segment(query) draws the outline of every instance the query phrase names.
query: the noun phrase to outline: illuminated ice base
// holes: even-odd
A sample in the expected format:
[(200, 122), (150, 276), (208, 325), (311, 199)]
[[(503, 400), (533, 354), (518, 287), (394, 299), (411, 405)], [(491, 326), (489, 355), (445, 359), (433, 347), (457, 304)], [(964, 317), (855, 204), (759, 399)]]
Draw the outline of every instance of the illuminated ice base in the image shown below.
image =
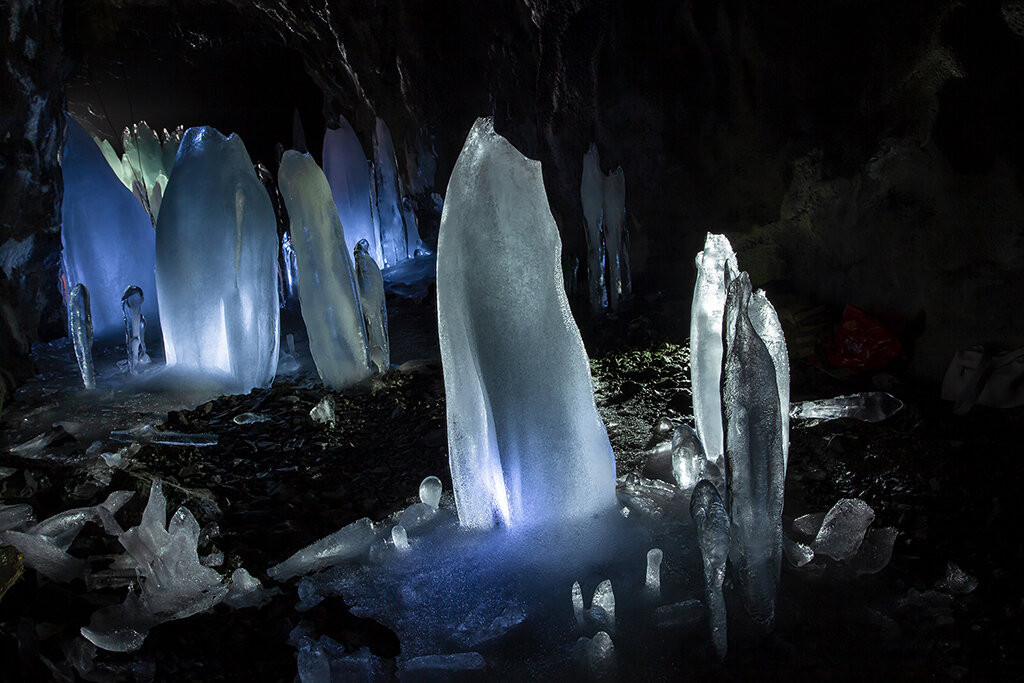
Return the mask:
[[(505, 529), (473, 530), (459, 526), (450, 492), (446, 492), (435, 514), (419, 503), (378, 523), (356, 522), (350, 534), (335, 534), (334, 552), (346, 557), (320, 573), (299, 580), (299, 613), (310, 610), (328, 596), (340, 596), (357, 616), (373, 619), (393, 630), (401, 642), (399, 677), (412, 660), (430, 656), (479, 653), (489, 669), (511, 680), (552, 680), (558, 675), (575, 676), (581, 666), (573, 650), (578, 639), (608, 630), (620, 661), (647, 651), (653, 641), (675, 643), (684, 637), (695, 658), (710, 662), (715, 656), (703, 606), (704, 585), (700, 553), (688, 510), (689, 494), (663, 482), (632, 476), (618, 480), (618, 508), (578, 523), (519, 532)], [(573, 584), (579, 581), (586, 608), (599, 583), (609, 579), (615, 596), (613, 629), (588, 609), (578, 627), (572, 600)], [(660, 597), (646, 591), (648, 550), (664, 547)], [(393, 528), (408, 525), (406, 548), (393, 543)], [(326, 565), (307, 554), (310, 572)], [(293, 571), (299, 552), (280, 567)], [(328, 544), (321, 542), (309, 547), (325, 551)]]

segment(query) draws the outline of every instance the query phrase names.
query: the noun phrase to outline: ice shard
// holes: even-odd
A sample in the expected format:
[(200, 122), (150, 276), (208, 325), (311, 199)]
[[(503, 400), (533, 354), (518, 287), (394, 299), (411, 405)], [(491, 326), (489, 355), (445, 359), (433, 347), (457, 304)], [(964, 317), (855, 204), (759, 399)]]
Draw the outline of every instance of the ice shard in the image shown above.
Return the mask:
[(782, 554), (782, 515), (785, 467), (777, 374), (771, 353), (765, 343), (757, 334), (750, 318), (751, 289), (748, 275), (742, 272), (729, 283), (724, 315), (724, 356), (722, 374), (722, 404), (728, 488), (728, 503), (732, 527), (731, 562), (737, 570), (746, 609), (753, 619), (760, 624), (771, 624), (774, 618), (774, 603)]
[(903, 402), (890, 394), (883, 392), (866, 392), (826, 399), (800, 402), (791, 407), (790, 414), (793, 419), (813, 419), (825, 421), (843, 418), (861, 420), (867, 422), (878, 422), (883, 421), (903, 408)]
[(142, 314), (142, 305), (144, 301), (144, 292), (139, 286), (129, 285), (122, 295), (122, 306), (124, 318), (129, 373), (137, 374), (139, 365), (147, 364), (152, 361), (146, 351), (145, 338), (145, 318)]
[(117, 335), (121, 330), (123, 323), (120, 298), (125, 288), (133, 284), (154, 292), (155, 237), (151, 221), (140, 205), (124, 187), (104, 158), (103, 154), (79, 123), (69, 116), (67, 122), (67, 137), (61, 161), (64, 189), (61, 235), (65, 268), (70, 284), (82, 283), (90, 290), (95, 333), (101, 337)]
[(592, 144), (584, 157), (581, 184), (581, 196), (586, 229), (589, 299), (592, 311), (599, 312), (608, 305), (605, 283), (605, 251), (602, 233), (602, 216), (604, 204), (604, 178), (600, 166), (600, 159), (596, 144)]
[(671, 443), (672, 472), (675, 480), (680, 489), (689, 489), (704, 477), (707, 466), (707, 458), (703, 447), (695, 431), (687, 425), (681, 425), (674, 430)]
[(783, 461), (788, 464), (790, 408), (790, 380), (788, 354), (781, 324), (774, 308), (767, 298), (763, 290), (756, 290), (751, 297), (749, 307), (750, 320), (757, 335), (764, 343), (769, 352), (775, 369), (780, 409)]
[(323, 170), (327, 177), (342, 226), (349, 241), (355, 245), (362, 240), (367, 240), (368, 251), (379, 266), (383, 265), (379, 236), (371, 214), (371, 177), (367, 171), (368, 162), (360, 141), (349, 123), (342, 115), (338, 117), (338, 128), (326, 128), (322, 150)]
[(244, 393), (255, 387), (267, 387), (273, 380), (277, 369), (279, 338), (279, 309), (277, 287), (277, 241), (276, 220), (268, 194), (256, 175), (247, 151), (237, 134), (226, 137), (211, 127), (195, 127), (185, 132), (163, 203), (157, 227), (157, 290), (161, 311), (161, 323), (167, 364), (218, 378), (228, 391)]
[(384, 374), (390, 366), (390, 351), (386, 303), (383, 278), (379, 268), (369, 252), (369, 246), (366, 240), (360, 240), (354, 249), (355, 276), (366, 334), (366, 341), (371, 361), (379, 373)]
[(455, 498), (461, 523), (472, 527), (519, 527), (585, 517), (615, 507), (615, 462), (605, 428), (597, 412), (586, 352), (566, 299), (560, 268), (560, 240), (545, 194), (540, 163), (526, 158), (494, 130), (492, 120), (481, 118), (475, 122), (451, 175), (440, 227), (437, 272), (439, 332), (446, 392), (450, 461)]
[(706, 479), (698, 482), (691, 495), (690, 512), (697, 531), (697, 537), (703, 562), (705, 581), (705, 595), (710, 614), (711, 633), (714, 646), (719, 657), (724, 659), (727, 649), (727, 614), (722, 590), (730, 546), (730, 519), (719, 493), (713, 484)]
[(369, 377), (370, 371), (362, 309), (342, 224), (338, 217), (327, 178), (309, 155), (290, 150), (284, 154), (279, 172), (279, 184), (289, 213), (299, 276), (299, 298), (303, 318), (309, 337), (310, 351), (320, 376), (327, 387), (339, 390)]
[(709, 461), (717, 462), (723, 454), (722, 394), (720, 386), (723, 352), (723, 316), (729, 277), (739, 272), (735, 255), (726, 236), (708, 233), (703, 251), (696, 256), (697, 277), (692, 304), (690, 338), (691, 381), (696, 429)]
[(625, 220), (625, 179), (623, 169), (619, 167), (605, 178), (603, 184), (603, 229), (607, 268), (608, 307), (612, 310), (617, 311), (621, 297), (629, 294), (630, 280), (628, 254), (626, 247)]
[(95, 388), (95, 373), (92, 355), (92, 350), (94, 338), (94, 331), (92, 322), (89, 291), (83, 284), (79, 283), (74, 286), (70, 293), (69, 304), (70, 329), (78, 364), (85, 388), (90, 390)]

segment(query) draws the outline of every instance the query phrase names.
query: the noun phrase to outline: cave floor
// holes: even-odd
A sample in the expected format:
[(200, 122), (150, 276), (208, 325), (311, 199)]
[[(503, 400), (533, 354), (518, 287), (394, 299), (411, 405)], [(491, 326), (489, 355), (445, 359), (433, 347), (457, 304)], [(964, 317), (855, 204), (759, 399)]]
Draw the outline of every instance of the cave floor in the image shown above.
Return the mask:
[[(645, 653), (619, 652), (620, 680), (677, 680), (700, 674), (728, 680), (936, 679), (1006, 680), (1024, 677), (1021, 654), (1024, 546), (1015, 502), (1024, 468), (1018, 439), (1024, 420), (1022, 413), (979, 409), (958, 419), (929, 390), (886, 376), (887, 388), (906, 402), (906, 408), (879, 425), (845, 420), (792, 426), (784, 522), (806, 513), (827, 511), (840, 498), (861, 497), (875, 510), (875, 525), (899, 529), (891, 563), (880, 573), (854, 578), (818, 561), (800, 569), (784, 562), (774, 632), (758, 635), (730, 603), (730, 651), (723, 664), (706, 657), (706, 631), (679, 637)], [(363, 516), (378, 519), (414, 501), (420, 480), (433, 473), (450, 489), (446, 450), (444, 390), (436, 338), (436, 313), (430, 305), (388, 300), (395, 370), (384, 379), (335, 395), (337, 423), (334, 428), (312, 421), (310, 411), (327, 393), (305, 370), (278, 379), (271, 388), (169, 409), (167, 397), (147, 405), (118, 403), (75, 413), (74, 354), (65, 341), (38, 352), (41, 377), (22, 388), (3, 417), (3, 444), (9, 447), (44, 432), (55, 438), (37, 454), (0, 453), (0, 500), (31, 504), (38, 520), (72, 507), (96, 504), (117, 488), (138, 492), (118, 515), (126, 527), (137, 523), (152, 478), (163, 479), (170, 510), (184, 503), (204, 526), (216, 523), (220, 533), (199, 550), (224, 552), (222, 572), (242, 565), (269, 587), (266, 569), (306, 545)], [(294, 581), (264, 607), (233, 610), (221, 605), (208, 613), (155, 627), (137, 654), (99, 653), (92, 662), (82, 662), (78, 631), (98, 607), (123, 601), (124, 588), (89, 591), (81, 580), (59, 585), (28, 570), (0, 597), (0, 680), (294, 680), (296, 650), (286, 643), (299, 618)], [(669, 303), (640, 305), (604, 324), (584, 323), (583, 331), (592, 359), (597, 401), (616, 453), (619, 474), (644, 471), (648, 437), (660, 417), (692, 421), (687, 348)], [(340, 598), (329, 598), (301, 617), (352, 651), (365, 646), (392, 660), (402, 647), (395, 635), (379, 624), (353, 616)], [(141, 423), (181, 433), (216, 434), (216, 446), (170, 446), (148, 442), (116, 467), (103, 466), (85, 451), (117, 450), (108, 432)], [(793, 369), (793, 400), (819, 398), (872, 389), (871, 378), (838, 379), (797, 360)], [(115, 540), (88, 524), (70, 552), (96, 563), (120, 550)], [(951, 561), (977, 579), (977, 589), (963, 595), (938, 587)], [(0, 570), (2, 592), (17, 555), (7, 548)], [(232, 418), (246, 411), (269, 417), (264, 423), (236, 424)], [(302, 329), (294, 316), (285, 315), (284, 328)], [(487, 680), (510, 678), (489, 670)]]

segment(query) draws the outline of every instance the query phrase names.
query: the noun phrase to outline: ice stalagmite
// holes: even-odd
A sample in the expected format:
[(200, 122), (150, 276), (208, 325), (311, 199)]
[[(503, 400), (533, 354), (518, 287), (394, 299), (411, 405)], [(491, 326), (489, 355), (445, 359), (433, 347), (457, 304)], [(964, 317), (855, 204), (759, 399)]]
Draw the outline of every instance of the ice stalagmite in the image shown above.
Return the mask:
[(420, 242), (414, 214), (405, 208), (402, 184), (399, 177), (393, 141), (387, 125), (381, 118), (377, 118), (373, 139), (374, 171), (376, 190), (376, 213), (379, 219), (380, 240), (384, 267), (391, 267), (408, 258), (413, 257), (422, 246)]
[(704, 568), (706, 601), (709, 609), (712, 638), (718, 657), (724, 657), (727, 649), (727, 614), (722, 590), (730, 544), (730, 520), (724, 504), (718, 491), (712, 483), (706, 479), (699, 481), (691, 496), (690, 511), (695, 525)]
[(607, 270), (608, 305), (611, 310), (617, 310), (622, 297), (629, 294), (630, 280), (628, 254), (626, 247), (625, 224), (625, 178), (623, 170), (619, 167), (604, 179), (603, 214), (603, 230), (606, 254)]
[(75, 285), (70, 294), (69, 303), (70, 329), (77, 360), (85, 388), (90, 389), (95, 389), (95, 375), (92, 354), (92, 349), (94, 338), (94, 333), (91, 315), (89, 290), (82, 283)]
[(128, 358), (128, 369), (131, 374), (136, 374), (138, 370), (137, 365), (148, 364), (151, 360), (146, 351), (145, 338), (145, 319), (142, 313), (142, 305), (144, 301), (144, 293), (138, 286), (132, 285), (126, 288), (122, 296), (122, 306), (125, 324), (126, 346)]
[(290, 150), (284, 153), (279, 172), (279, 184), (290, 218), (298, 269), (298, 288), (302, 314), (309, 337), (311, 355), (326, 386), (337, 390), (350, 386), (366, 378), (370, 372), (362, 310), (343, 228), (333, 201), (327, 178), (309, 155)]
[(271, 384), (277, 369), (279, 337), (279, 311), (277, 287), (277, 235), (275, 215), (267, 192), (257, 177), (241, 139), (234, 134), (227, 138), (211, 127), (197, 127), (186, 130), (164, 199), (157, 227), (157, 289), (167, 365), (198, 371), (224, 382), (226, 390), (242, 393)]
[(68, 116), (67, 123), (67, 138), (61, 161), (64, 189), (61, 235), (64, 261), (70, 284), (84, 283), (91, 295), (92, 313), (95, 332), (100, 337), (118, 335), (122, 329), (121, 295), (128, 285), (138, 285), (146, 291), (155, 291), (154, 267), (155, 263), (155, 235), (149, 217), (108, 165), (101, 151), (78, 122)]
[(735, 255), (726, 236), (708, 233), (703, 251), (696, 256), (697, 279), (692, 303), (690, 337), (690, 350), (694, 412), (696, 430), (710, 462), (718, 461), (723, 453), (721, 376), (723, 352), (723, 331), (722, 325), (728, 282), (727, 272), (733, 275), (739, 272)]
[(390, 350), (388, 332), (386, 304), (383, 279), (380, 269), (369, 253), (366, 240), (360, 240), (354, 249), (355, 275), (366, 333), (366, 340), (371, 362), (375, 365), (379, 373), (386, 372), (390, 364)]
[(603, 207), (604, 179), (600, 166), (600, 158), (596, 145), (593, 143), (584, 157), (581, 184), (581, 195), (586, 226), (589, 299), (592, 311), (599, 312), (608, 305), (605, 283), (605, 252), (601, 228)]
[(451, 474), (460, 522), (471, 527), (520, 527), (580, 518), (615, 506), (615, 464), (607, 434), (595, 406), (587, 356), (567, 302), (560, 269), (560, 239), (546, 198), (540, 162), (527, 159), (493, 129), (492, 120), (478, 119), (469, 134), (449, 181), (440, 229), (437, 272), (439, 331), (446, 392)]
[(379, 235), (375, 227), (371, 213), (370, 177), (367, 172), (367, 159), (361, 143), (348, 121), (339, 115), (338, 128), (325, 130), (322, 152), (323, 170), (328, 180), (340, 220), (349, 242), (355, 244), (362, 240), (367, 240), (369, 254), (379, 265), (383, 265)]
[(751, 287), (747, 273), (740, 273), (729, 284), (724, 317), (724, 354), (722, 384), (722, 399), (728, 502), (732, 526), (731, 562), (737, 570), (746, 609), (754, 620), (762, 624), (770, 624), (774, 618), (774, 603), (782, 553), (782, 519), (785, 466), (777, 373), (770, 350), (758, 335), (750, 318)]

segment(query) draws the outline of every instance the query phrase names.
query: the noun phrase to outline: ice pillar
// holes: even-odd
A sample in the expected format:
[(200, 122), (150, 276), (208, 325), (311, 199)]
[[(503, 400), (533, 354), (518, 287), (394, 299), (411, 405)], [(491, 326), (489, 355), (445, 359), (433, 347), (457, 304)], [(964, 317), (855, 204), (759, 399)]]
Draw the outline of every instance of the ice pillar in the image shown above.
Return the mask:
[(369, 253), (379, 265), (383, 265), (379, 235), (371, 215), (371, 179), (367, 172), (367, 159), (360, 141), (349, 123), (343, 116), (339, 116), (337, 129), (326, 129), (322, 150), (323, 170), (328, 180), (341, 223), (349, 242), (356, 245), (360, 240), (367, 240)]
[(526, 158), (494, 130), (491, 119), (478, 119), (470, 132), (450, 178), (440, 228), (437, 271), (439, 329), (446, 393), (451, 472), (460, 520), (466, 526), (489, 527), (495, 524), (517, 527), (581, 518), (615, 506), (615, 462), (606, 432), (595, 406), (588, 359), (565, 296), (560, 267), (560, 240), (545, 192), (540, 163)]

